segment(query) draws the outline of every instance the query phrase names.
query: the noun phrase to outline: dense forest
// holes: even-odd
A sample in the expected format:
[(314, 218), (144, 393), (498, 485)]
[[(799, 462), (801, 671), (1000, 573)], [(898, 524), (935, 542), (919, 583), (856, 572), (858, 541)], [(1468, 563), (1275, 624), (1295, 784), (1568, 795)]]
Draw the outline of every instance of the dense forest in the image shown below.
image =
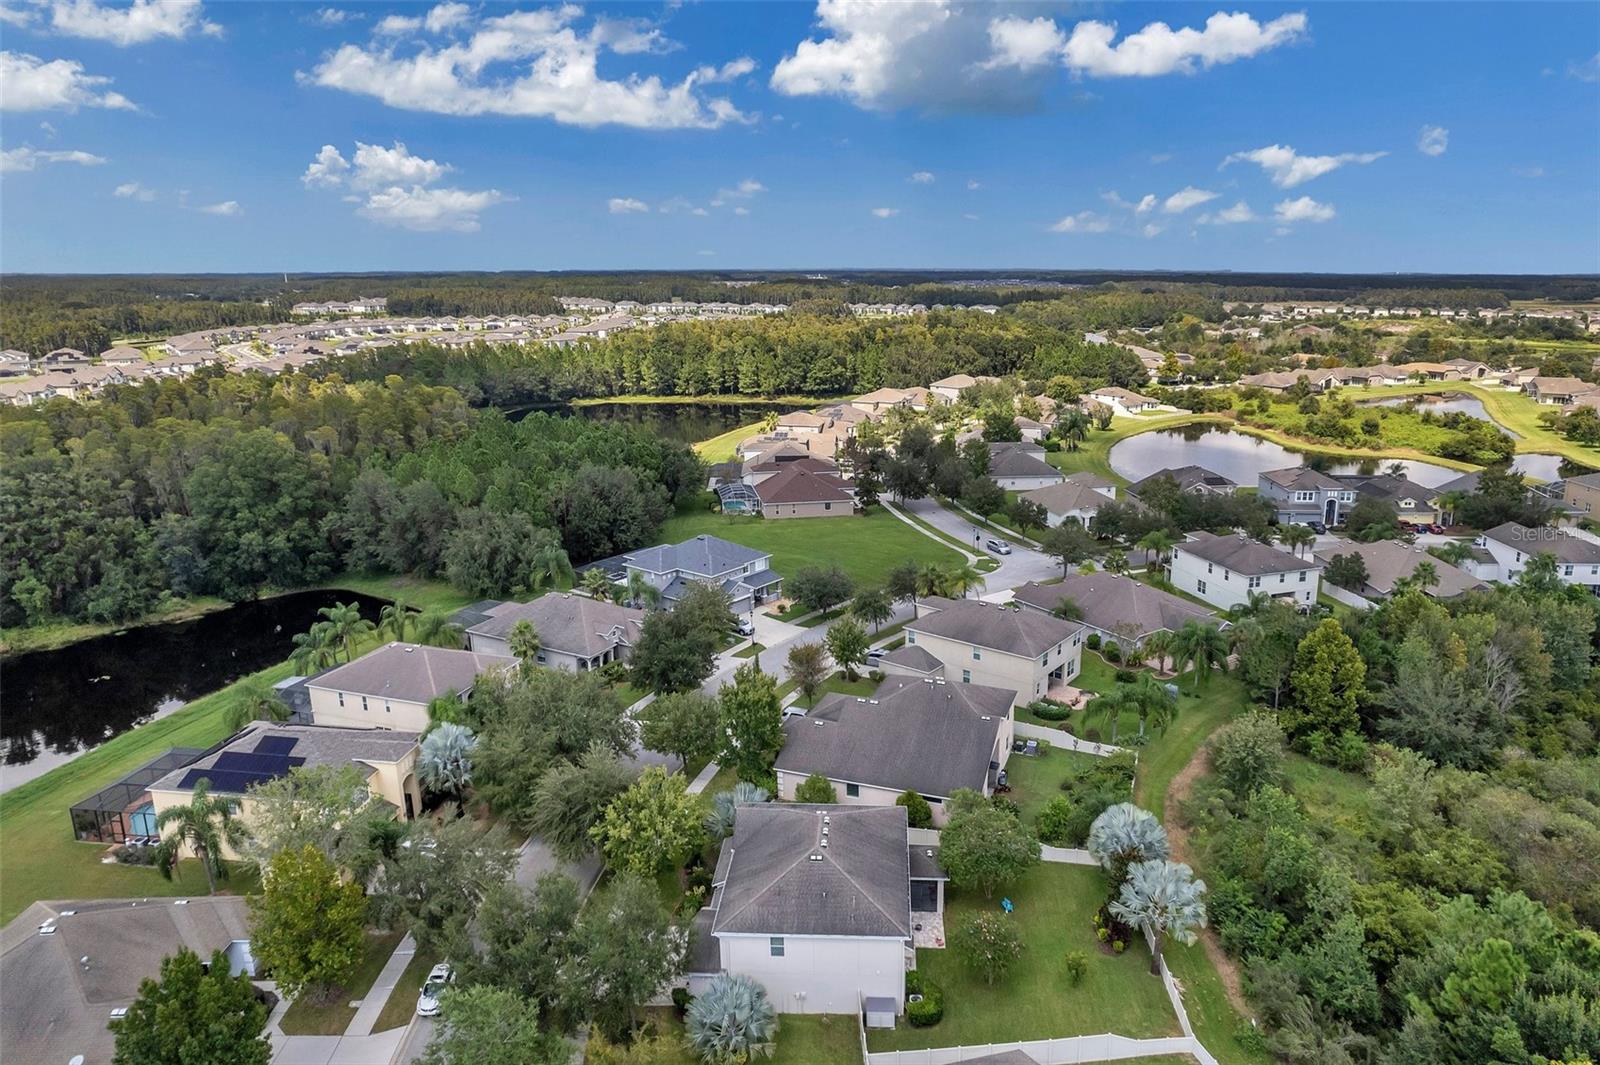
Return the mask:
[(579, 563), (649, 542), (677, 498), (704, 486), (700, 463), (687, 448), (637, 430), (539, 414), (511, 425), (499, 412), (472, 412), (458, 391), (394, 378), (365, 382), (230, 375), (210, 369), (194, 377), (116, 387), (94, 404), (59, 400), (34, 408), (5, 411), (0, 426), (0, 532), (9, 562), (0, 583), (0, 621), (7, 625), (61, 618), (114, 621), (146, 614), (168, 596), (217, 595), (233, 598), (315, 582), (342, 568), (441, 575), (482, 595), (526, 587), (555, 546)]

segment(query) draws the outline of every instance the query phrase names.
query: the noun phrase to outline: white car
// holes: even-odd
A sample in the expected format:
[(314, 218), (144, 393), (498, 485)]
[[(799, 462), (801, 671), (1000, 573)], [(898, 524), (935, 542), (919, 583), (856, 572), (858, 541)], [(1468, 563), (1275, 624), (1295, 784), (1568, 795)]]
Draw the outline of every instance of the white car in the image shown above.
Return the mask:
[(431, 969), (417, 1001), (417, 1015), (423, 1017), (436, 1017), (440, 1012), (440, 998), (454, 980), (454, 973), (448, 962), (441, 962)]
[(742, 618), (737, 621), (737, 631), (744, 636), (754, 636), (754, 629), (753, 620), (746, 618)]
[(985, 542), (985, 546), (988, 551), (1000, 555), (1008, 555), (1012, 553), (1012, 548), (1007, 542), (996, 538), (990, 538)]

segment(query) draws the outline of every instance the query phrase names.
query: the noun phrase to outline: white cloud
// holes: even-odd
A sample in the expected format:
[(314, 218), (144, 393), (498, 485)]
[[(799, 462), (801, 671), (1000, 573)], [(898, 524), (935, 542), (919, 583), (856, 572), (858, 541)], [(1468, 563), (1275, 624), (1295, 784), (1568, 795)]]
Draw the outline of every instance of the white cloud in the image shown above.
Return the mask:
[(984, 64), (988, 67), (1014, 67), (1024, 72), (1059, 62), (1067, 39), (1053, 20), (1043, 17), (1028, 19), (1017, 17), (1003, 17), (992, 20), (987, 28), (993, 55)]
[(383, 36), (398, 36), (408, 34), (418, 30), (422, 27), (423, 21), (421, 17), (415, 17), (395, 15), (389, 15), (379, 21), (374, 28), (373, 34)]
[(932, 184), (935, 180), (935, 175), (931, 172), (924, 170), (920, 170), (911, 174), (908, 180), (913, 183), (922, 184)]
[(1141, 230), (1142, 235), (1147, 238), (1153, 238), (1163, 232), (1165, 227), (1153, 222), (1145, 224)]
[(1150, 163), (1154, 165), (1159, 165), (1170, 161), (1173, 157), (1173, 153), (1156, 153), (1149, 156)]
[(118, 185), (114, 190), (114, 195), (119, 198), (132, 199), (141, 202), (152, 202), (156, 197), (155, 191), (142, 186), (139, 182), (133, 181)]
[(181, 39), (195, 33), (208, 36), (220, 36), (223, 28), (204, 19), (200, 0), (134, 0), (128, 7), (108, 7), (95, 0), (57, 0), (50, 4), (51, 24), (54, 30), (65, 35), (104, 41), (124, 47), (163, 38)]
[(621, 214), (645, 212), (649, 212), (649, 206), (644, 202), (635, 198), (623, 197), (613, 197), (608, 200), (608, 211), (612, 214)]
[(381, 224), (420, 231), (477, 231), (480, 212), (488, 207), (516, 199), (495, 189), (477, 190), (431, 187), (454, 168), (448, 164), (414, 155), (398, 140), (390, 148), (358, 142), (352, 164), (334, 145), (324, 145), (301, 178), (308, 187), (344, 187), (351, 190), (344, 199), (359, 204), (357, 214)]
[[(695, 81), (700, 84), (725, 83), (752, 73), (757, 67), (756, 61), (748, 57), (741, 57), (720, 66), (702, 66), (695, 70)], [(774, 115), (772, 120), (781, 122), (784, 118), (780, 115)]]
[(1196, 220), (1201, 224), (1223, 225), (1247, 223), (1256, 221), (1257, 217), (1245, 201), (1239, 201), (1230, 207), (1217, 211), (1202, 215)]
[(1568, 64), (1568, 76), (1587, 82), (1600, 82), (1600, 51), (1593, 56), (1583, 61), (1575, 61)]
[[(479, 20), (455, 17), (452, 5), (439, 5), (427, 17), (451, 7), (450, 27), (461, 31), (461, 38), (442, 45), (416, 40), (403, 46), (391, 40), (342, 45), (299, 79), (307, 83), (375, 98), (398, 109), (454, 115), (501, 115), (548, 118), (563, 124), (590, 127), (611, 124), (650, 129), (711, 128), (749, 120), (729, 99), (703, 94), (701, 84), (754, 68), (746, 59), (719, 70), (700, 68), (676, 83), (664, 83), (659, 76), (634, 74), (614, 81), (601, 76), (597, 68), (602, 53), (626, 53), (633, 45), (618, 38), (613, 24), (596, 21), (585, 31), (577, 25), (583, 10), (573, 5), (509, 13)], [(415, 26), (402, 26), (392, 18), (379, 23), (380, 30), (409, 33)]]
[(710, 202), (711, 207), (722, 207), (732, 201), (746, 200), (756, 195), (767, 191), (766, 187), (760, 182), (754, 179), (744, 179), (732, 188), (720, 188)]
[(876, 207), (871, 212), (876, 218), (885, 219), (895, 216), (899, 213), (899, 209), (890, 207)]
[(341, 9), (328, 7), (320, 9), (311, 16), (311, 21), (326, 26), (335, 26), (340, 25), (354, 18), (363, 17), (356, 13)]
[(436, 5), (428, 12), (423, 21), (424, 26), (430, 33), (440, 33), (467, 23), (471, 17), (471, 8), (465, 3), (447, 2)]
[(1253, 162), (1260, 166), (1268, 175), (1273, 184), (1281, 188), (1291, 188), (1297, 186), (1348, 164), (1366, 165), (1384, 157), (1387, 152), (1345, 153), (1334, 155), (1301, 155), (1291, 146), (1275, 144), (1253, 150), (1233, 153), (1224, 159), (1221, 166), (1225, 167), (1236, 162)]
[(980, 220), (980, 215), (973, 213), (963, 213), (962, 218), (969, 221), (976, 221)]
[(1073, 215), (1066, 216), (1049, 227), (1050, 231), (1061, 233), (1104, 233), (1112, 228), (1112, 221), (1105, 216), (1086, 210)]
[(57, 135), (57, 130), (49, 121), (41, 121), (39, 125), (40, 130), (44, 133), (47, 138), (54, 139)]
[(226, 217), (234, 217), (242, 214), (243, 210), (237, 201), (229, 200), (199, 207), (199, 212)]
[(13, 172), (32, 171), (43, 165), (66, 163), (87, 166), (102, 165), (108, 161), (103, 157), (79, 150), (37, 150), (29, 146), (21, 146), (0, 152), (0, 172)]
[(11, 7), (0, 5), (0, 24), (4, 24), (19, 28), (25, 28), (34, 20), (34, 13), (31, 9)]
[[(1188, 186), (1170, 196), (1162, 203), (1163, 213), (1178, 214), (1217, 198), (1217, 193)], [(1141, 212), (1149, 209), (1145, 201), (1140, 201)]]
[(1285, 225), (1301, 222), (1313, 222), (1317, 223), (1329, 221), (1335, 216), (1335, 210), (1332, 205), (1320, 203), (1307, 195), (1298, 198), (1277, 203), (1274, 208), (1274, 216), (1277, 221)]
[(1309, 23), (1304, 13), (1290, 13), (1263, 24), (1246, 14), (1217, 12), (1208, 18), (1203, 31), (1186, 27), (1175, 31), (1163, 22), (1153, 22), (1115, 45), (1116, 25), (1093, 21), (1078, 22), (1062, 50), (1068, 68), (1084, 74), (1101, 77), (1149, 77), (1177, 73), (1192, 74), (1197, 70), (1245, 59), (1302, 38)]
[(738, 206), (733, 209), (733, 214), (741, 216), (746, 216), (750, 214), (750, 211), (748, 207)]
[(120, 93), (104, 91), (101, 87), (110, 83), (111, 78), (86, 74), (80, 62), (67, 59), (45, 61), (29, 54), (4, 51), (0, 53), (0, 111), (29, 111), (58, 109), (74, 111), (80, 107), (95, 107), (108, 109), (137, 110), (135, 105)]
[(1448, 147), (1449, 131), (1444, 127), (1432, 125), (1425, 125), (1420, 129), (1417, 145), (1418, 151), (1428, 156), (1437, 157), (1446, 153)]
[(976, 191), (982, 187), (981, 183), (975, 179), (969, 179), (966, 186), (969, 191)]

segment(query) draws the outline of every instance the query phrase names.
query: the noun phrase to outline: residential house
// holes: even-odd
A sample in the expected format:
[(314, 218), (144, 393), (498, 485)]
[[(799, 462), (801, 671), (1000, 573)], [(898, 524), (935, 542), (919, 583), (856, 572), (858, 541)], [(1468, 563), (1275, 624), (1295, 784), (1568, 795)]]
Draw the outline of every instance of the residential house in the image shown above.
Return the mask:
[(77, 349), (64, 347), (51, 350), (39, 360), (41, 369), (67, 369), (87, 367), (94, 361), (84, 352)]
[(1340, 524), (1344, 513), (1354, 504), (1356, 492), (1354, 487), (1336, 478), (1305, 466), (1261, 472), (1258, 477), (1258, 495), (1273, 505), (1276, 519), (1281, 523), (1303, 524), (1315, 521), (1331, 526)]
[(1536, 376), (1522, 385), (1523, 391), (1538, 404), (1566, 405), (1573, 402), (1580, 396), (1593, 392), (1598, 388), (1595, 384), (1571, 377), (1554, 377)]
[(1050, 427), (1042, 422), (1019, 415), (1014, 419), (1014, 423), (1019, 431), (1022, 441), (1035, 443), (1040, 441), (1048, 434)]
[(792, 518), (847, 517), (854, 514), (855, 497), (838, 476), (792, 465), (758, 484), (753, 489), (760, 501), (760, 511), (763, 517), (772, 520)]
[(877, 668), (886, 675), (909, 677), (916, 679), (944, 677), (944, 664), (926, 649), (912, 645), (903, 645), (877, 659)]
[(642, 549), (597, 564), (619, 574), (622, 580), (635, 571), (661, 594), (663, 605), (669, 608), (676, 603), (694, 582), (708, 582), (720, 586), (728, 596), (730, 608), (737, 617), (748, 618), (757, 606), (781, 594), (782, 577), (771, 570), (771, 554), (708, 535), (702, 534), (681, 543)]
[(1182, 467), (1159, 470), (1128, 487), (1127, 494), (1136, 497), (1165, 479), (1173, 482), (1181, 492), (1196, 494), (1232, 494), (1237, 491), (1238, 485), (1222, 475), (1197, 465), (1187, 465)]
[(784, 471), (797, 468), (807, 470), (813, 473), (839, 476), (838, 466), (830, 460), (817, 457), (803, 451), (795, 452), (775, 450), (760, 454), (757, 458), (745, 462), (737, 479), (749, 486), (754, 487)]
[(16, 349), (6, 349), (0, 352), (0, 377), (24, 375), (31, 371), (32, 365), (32, 358), (29, 353)]
[(923, 648), (944, 664), (946, 679), (1012, 690), (1026, 703), (1047, 696), (1052, 686), (1072, 680), (1080, 670), (1084, 626), (1037, 612), (975, 600), (962, 599), (935, 604), (923, 600), (920, 617), (906, 624), (906, 645)]
[(863, 412), (874, 415), (880, 415), (893, 407), (906, 407), (916, 410), (926, 410), (928, 401), (928, 391), (919, 388), (903, 389), (885, 387), (874, 390), (850, 400), (850, 404)]
[(822, 432), (831, 425), (830, 419), (817, 413), (802, 410), (783, 413), (777, 420), (776, 428), (791, 435), (809, 435)]
[(1197, 531), (1173, 550), (1170, 579), (1175, 587), (1224, 610), (1247, 603), (1250, 596), (1263, 594), (1307, 609), (1317, 601), (1323, 565), (1314, 559), (1304, 559), (1251, 539), (1243, 533), (1220, 535)]
[(100, 355), (100, 363), (104, 365), (110, 365), (122, 367), (139, 366), (146, 361), (144, 353), (140, 349), (127, 345), (118, 345), (104, 351)]
[(1563, 492), (1562, 501), (1571, 512), (1584, 515), (1593, 514), (1600, 505), (1600, 473), (1592, 473), (1566, 478), (1563, 482)]
[(1413, 525), (1430, 525), (1438, 523), (1441, 515), (1436, 501), (1438, 497), (1437, 490), (1425, 487), (1403, 476), (1380, 474), (1371, 476), (1361, 475), (1339, 475), (1335, 479), (1355, 489), (1358, 498), (1373, 499), (1393, 509), (1400, 521)]
[(740, 807), (733, 836), (725, 842), (713, 879), (711, 903), (694, 920), (694, 955), (689, 965), (689, 987), (696, 991), (718, 970), (747, 976), (762, 984), (772, 1005), (779, 1013), (854, 1014), (872, 1008), (898, 1015), (904, 1008), (906, 968), (913, 963), (913, 904), (936, 908), (941, 892), (922, 890), (914, 897), (905, 808), (796, 804), (759, 804)]
[(614, 661), (626, 661), (641, 635), (645, 611), (616, 605), (608, 601), (571, 593), (549, 592), (529, 602), (484, 601), (470, 605), (456, 614), (454, 620), (464, 628), (469, 650), (481, 655), (511, 657), (508, 641), (513, 626), (527, 620), (539, 635), (541, 646), (537, 656), (537, 665), (574, 672), (594, 670)]
[(1158, 631), (1175, 632), (1189, 621), (1216, 622), (1214, 613), (1187, 600), (1128, 576), (1099, 570), (1086, 574), (1071, 574), (1056, 584), (1026, 583), (1013, 591), (1013, 600), (1024, 608), (1051, 615), (1065, 599), (1077, 606), (1079, 620), (1090, 633), (1098, 634), (1102, 641), (1114, 640), (1123, 646), (1142, 645), (1149, 636)]
[(1124, 416), (1137, 414), (1156, 409), (1160, 406), (1159, 401), (1116, 386), (1098, 388), (1086, 394), (1085, 399), (1110, 407), (1114, 414)]
[(1025, 491), (1061, 483), (1065, 479), (1061, 472), (1043, 459), (1044, 449), (1038, 444), (1010, 442), (989, 443), (989, 476), (1003, 489)]
[(932, 396), (945, 403), (956, 403), (963, 391), (976, 385), (999, 382), (1000, 378), (989, 376), (975, 376), (962, 373), (958, 373), (932, 383), (928, 389)]
[(428, 703), (442, 696), (467, 697), (481, 673), (516, 668), (516, 659), (503, 655), (393, 642), (307, 679), (304, 684), (309, 696), (312, 719), (317, 725), (408, 730), (421, 733), (429, 726)]
[(1022, 492), (1020, 497), (1045, 509), (1048, 527), (1056, 527), (1071, 519), (1086, 527), (1102, 506), (1116, 499), (1117, 487), (1113, 481), (1091, 472), (1079, 472), (1065, 477), (1060, 483)]
[[(391, 806), (405, 821), (416, 817), (422, 808), (422, 792), (416, 773), (420, 732), (255, 722), (228, 740), (210, 749), (190, 764), (174, 770), (147, 786), (151, 814), (156, 820), (165, 809), (189, 804), (198, 781), (208, 781), (211, 793), (238, 798), (240, 820), (248, 827), (254, 812), (254, 801), (248, 794), (250, 788), (288, 774), (292, 768), (340, 767), (352, 766), (362, 773), (371, 796)], [(240, 857), (225, 845), (222, 856), (233, 861)], [(193, 856), (186, 845), (182, 854)]]
[(1488, 553), (1489, 559), (1470, 560), (1463, 566), (1479, 579), (1512, 582), (1519, 576), (1533, 557), (1547, 553), (1556, 559), (1557, 575), (1564, 584), (1581, 586), (1600, 595), (1600, 543), (1567, 530), (1545, 526), (1530, 528), (1510, 521), (1480, 534), (1474, 545)]
[(1438, 577), (1438, 583), (1421, 589), (1428, 595), (1441, 599), (1451, 598), (1473, 589), (1485, 587), (1480, 579), (1467, 572), (1431, 555), (1420, 545), (1408, 545), (1391, 539), (1367, 543), (1339, 540), (1335, 545), (1315, 551), (1315, 559), (1325, 567), (1339, 556), (1355, 556), (1361, 558), (1367, 577), (1359, 586), (1345, 590), (1368, 601), (1383, 599), (1392, 594), (1399, 583), (1412, 576), (1418, 565), (1425, 562), (1431, 564)]
[(1013, 732), (1013, 707), (1018, 694), (1012, 689), (949, 682), (945, 679), (887, 676), (871, 697), (862, 698), (835, 693), (826, 696), (803, 717), (790, 717), (785, 723), (786, 740), (775, 764), (779, 799), (792, 801), (801, 782), (818, 773), (833, 783), (840, 805), (892, 806), (905, 791), (914, 791), (928, 800), (937, 826), (946, 823), (946, 801), (959, 788), (990, 795), (1010, 754)]

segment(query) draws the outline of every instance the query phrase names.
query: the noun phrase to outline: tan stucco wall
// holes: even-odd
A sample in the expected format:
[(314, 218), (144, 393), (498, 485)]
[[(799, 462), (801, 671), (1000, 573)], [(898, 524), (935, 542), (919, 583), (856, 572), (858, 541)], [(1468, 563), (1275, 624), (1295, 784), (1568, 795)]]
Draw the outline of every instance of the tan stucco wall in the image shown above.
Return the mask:
[(404, 731), (424, 731), (430, 724), (426, 704), (377, 697), (343, 693), (343, 706), (340, 706), (340, 693), (312, 686), (309, 690), (314, 723), (320, 725), (361, 728), (383, 728)]
[(853, 515), (854, 509), (852, 505), (842, 500), (829, 505), (822, 502), (763, 504), (762, 515), (769, 519), (805, 518), (816, 517), (847, 517)]
[(944, 664), (945, 679), (950, 682), (963, 682), (964, 671), (970, 673), (970, 683), (987, 685), (1017, 692), (1017, 703), (1027, 703), (1043, 696), (1048, 690), (1048, 674), (1066, 663), (1064, 677), (1069, 680), (1078, 673), (1081, 661), (1081, 646), (1074, 646), (1070, 635), (1058, 649), (1053, 646), (1049, 649), (1046, 663), (985, 648), (979, 648), (980, 659), (972, 658), (973, 645), (922, 632), (908, 633), (908, 641), (930, 652)]

